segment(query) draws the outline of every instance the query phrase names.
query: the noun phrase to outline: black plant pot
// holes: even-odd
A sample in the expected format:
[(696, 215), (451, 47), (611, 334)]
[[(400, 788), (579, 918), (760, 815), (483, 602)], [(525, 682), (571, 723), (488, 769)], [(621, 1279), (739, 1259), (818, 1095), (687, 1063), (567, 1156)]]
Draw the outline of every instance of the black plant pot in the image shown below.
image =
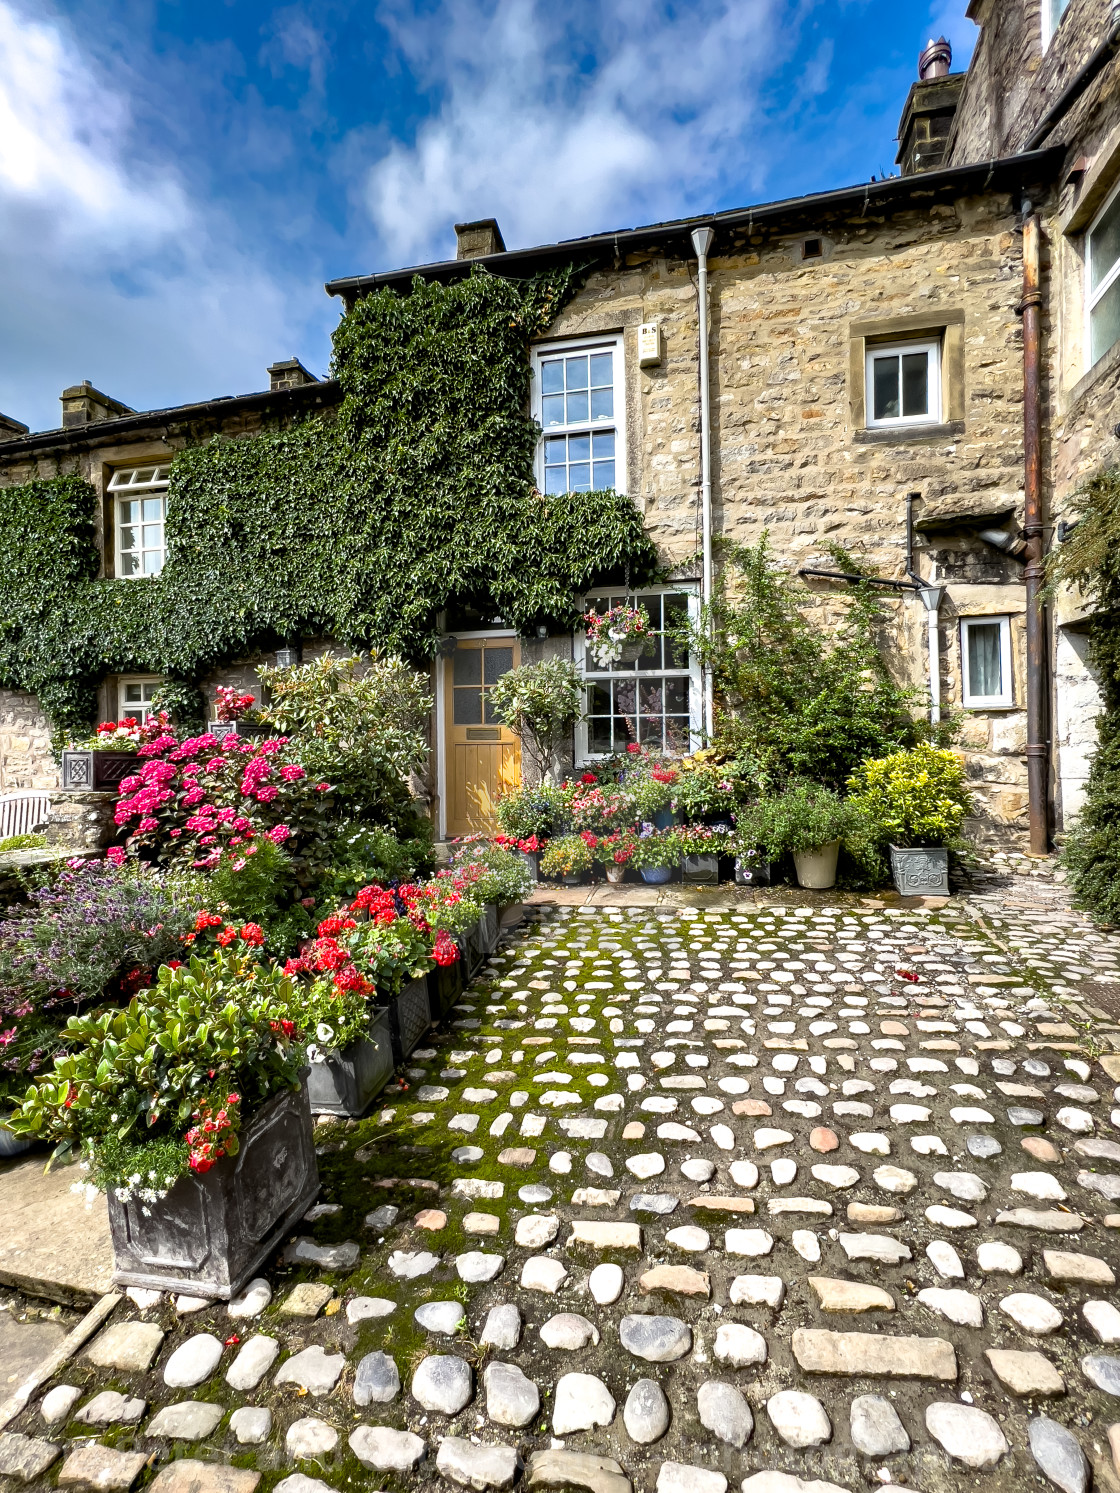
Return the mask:
[(441, 1021), (457, 1002), (463, 989), (464, 964), (461, 953), (460, 958), (453, 964), (445, 966), (438, 966), (428, 974), (428, 985), (430, 1012), (433, 1021)]
[(238, 1155), (221, 1159), (207, 1173), (182, 1176), (163, 1199), (147, 1204), (135, 1195), (125, 1204), (109, 1189), (108, 1211), (115, 1261), (113, 1284), (227, 1299), (237, 1294), (283, 1239), (292, 1223), (302, 1216), (320, 1190), (306, 1086), (301, 1087), (274, 1097), (255, 1114), (241, 1137)]
[(683, 879), (685, 883), (697, 885), (717, 885), (719, 881), (719, 857), (715, 854), (684, 855), (682, 865)]
[(404, 985), (399, 995), (392, 998), (389, 1008), (393, 1055), (395, 1062), (400, 1063), (409, 1055), (432, 1024), (427, 977), (422, 976)]
[(371, 1017), (368, 1037), (353, 1042), (345, 1048), (325, 1054), (322, 1060), (311, 1062), (308, 1078), (308, 1095), (312, 1114), (327, 1113), (353, 1117), (362, 1115), (393, 1073), (394, 1060), (389, 1011), (388, 1007), (375, 1010)]

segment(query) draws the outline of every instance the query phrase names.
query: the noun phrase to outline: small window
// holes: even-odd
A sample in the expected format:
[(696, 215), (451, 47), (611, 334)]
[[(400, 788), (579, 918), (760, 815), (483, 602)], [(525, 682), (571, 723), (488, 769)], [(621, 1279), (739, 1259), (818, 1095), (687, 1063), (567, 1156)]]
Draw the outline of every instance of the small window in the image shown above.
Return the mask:
[(821, 238), (807, 238), (802, 243), (802, 259), (808, 259), (821, 258), (823, 255), (823, 246)]
[(1086, 270), (1087, 274), (1088, 340), (1091, 367), (1120, 340), (1120, 185), (1087, 233)]
[(158, 575), (163, 567), (165, 556), (166, 491), (169, 481), (169, 468), (160, 464), (115, 471), (108, 484), (114, 507), (114, 525), (116, 545), (116, 572), (119, 577), (132, 578)]
[(964, 705), (970, 708), (986, 708), (1005, 707), (1013, 704), (1011, 658), (1010, 617), (963, 619), (961, 625), (961, 644)]
[(940, 422), (940, 347), (938, 342), (924, 341), (891, 345), (873, 345), (867, 349), (866, 378), (869, 426), (897, 426)]
[(638, 742), (657, 751), (688, 752), (695, 729), (693, 721), (699, 697), (694, 660), (678, 638), (689, 620), (691, 595), (683, 591), (604, 595), (587, 598), (587, 609), (601, 614), (617, 606), (642, 604), (651, 618), (653, 636), (649, 649), (634, 662), (601, 665), (587, 652), (582, 663), (587, 684), (586, 711), (586, 744), (581, 756), (601, 756), (624, 751), (629, 744)]
[(150, 678), (122, 678), (118, 684), (119, 714), (121, 719), (132, 719), (143, 723), (153, 708), (153, 698), (163, 681), (157, 677)]
[(547, 495), (622, 488), (624, 474), (621, 448), (623, 399), (622, 386), (623, 349), (620, 338), (587, 346), (565, 345), (534, 350), (534, 411), (543, 429), (538, 480)]

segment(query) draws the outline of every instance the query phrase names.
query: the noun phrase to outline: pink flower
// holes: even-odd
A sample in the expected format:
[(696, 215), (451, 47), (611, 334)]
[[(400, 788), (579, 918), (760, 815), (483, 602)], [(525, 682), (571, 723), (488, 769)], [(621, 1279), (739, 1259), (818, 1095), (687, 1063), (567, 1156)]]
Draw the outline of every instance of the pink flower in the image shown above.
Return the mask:
[(126, 856), (126, 852), (122, 846), (110, 846), (106, 852), (106, 859), (114, 865), (119, 866), (125, 862)]
[(202, 770), (201, 764), (196, 763), (191, 763), (181, 769), (181, 775), (184, 780), (190, 780), (197, 776)]
[(251, 822), (246, 816), (238, 816), (233, 822), (233, 828), (242, 834), (251, 829)]
[(216, 837), (212, 834), (201, 836), (200, 844), (206, 845), (215, 843)]
[(255, 796), (258, 802), (265, 803), (269, 803), (275, 799), (278, 793), (278, 789), (272, 785), (265, 785), (256, 790)]
[(138, 833), (148, 833), (159, 828), (159, 822), (155, 817), (147, 816), (140, 820), (138, 827)]
[(232, 823), (236, 816), (236, 811), (232, 808), (227, 807), (218, 810), (217, 815), (217, 819), (224, 823)]
[(315, 791), (322, 793), (331, 791), (331, 785), (326, 782), (321, 782), (315, 785)]
[(132, 775), (122, 780), (119, 786), (119, 792), (122, 797), (137, 792), (143, 785), (143, 779), (136, 775)]
[(283, 766), (280, 770), (280, 776), (286, 782), (295, 782), (305, 777), (306, 775), (304, 768), (298, 764), (292, 763)]
[(215, 757), (208, 760), (205, 765), (205, 770), (209, 773), (215, 773), (221, 771), (226, 765), (225, 759), (221, 757)]
[(280, 845), (290, 836), (292, 832), (289, 826), (282, 824), (278, 824), (267, 832), (267, 837), (272, 840), (275, 844)]
[(171, 838), (179, 838), (182, 834), (182, 829), (177, 827), (171, 829), (169, 833)]
[(183, 802), (185, 807), (190, 807), (203, 801), (206, 797), (206, 791), (202, 786), (195, 785), (188, 790), (184, 796)]

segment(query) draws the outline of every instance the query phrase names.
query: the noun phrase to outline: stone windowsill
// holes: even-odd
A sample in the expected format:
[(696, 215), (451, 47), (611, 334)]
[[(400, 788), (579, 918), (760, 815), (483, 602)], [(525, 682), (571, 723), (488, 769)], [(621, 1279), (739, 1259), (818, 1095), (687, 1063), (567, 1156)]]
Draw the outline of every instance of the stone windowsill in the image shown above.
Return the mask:
[(960, 438), (965, 432), (965, 421), (954, 421), (934, 425), (903, 427), (873, 427), (854, 430), (853, 439), (856, 444), (909, 445), (922, 442)]

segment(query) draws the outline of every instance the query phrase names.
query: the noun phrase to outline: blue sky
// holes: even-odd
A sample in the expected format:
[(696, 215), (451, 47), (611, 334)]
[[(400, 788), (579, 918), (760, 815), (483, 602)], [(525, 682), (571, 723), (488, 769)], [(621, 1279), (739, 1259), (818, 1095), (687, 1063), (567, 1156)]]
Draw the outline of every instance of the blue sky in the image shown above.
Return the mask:
[(495, 215), (510, 248), (845, 185), (893, 170), (896, 124), (924, 42), (943, 31), (954, 45), (954, 68), (966, 65), (976, 34), (960, 0), (352, 0), (270, 5), (259, 0), (0, 0), (0, 410), (39, 429), (58, 426), (60, 389), (84, 378), (140, 410), (264, 387), (267, 363), (293, 355), (323, 373), (340, 307), (321, 290), (328, 277), (452, 257), (454, 221)]

